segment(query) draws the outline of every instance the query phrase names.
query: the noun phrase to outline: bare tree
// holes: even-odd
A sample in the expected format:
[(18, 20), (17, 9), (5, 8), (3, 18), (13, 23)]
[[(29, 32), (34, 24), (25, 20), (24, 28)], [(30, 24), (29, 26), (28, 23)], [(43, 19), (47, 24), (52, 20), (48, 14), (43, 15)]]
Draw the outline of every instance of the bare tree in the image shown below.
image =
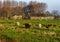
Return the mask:
[(59, 15), (59, 11), (58, 10), (54, 10), (51, 12), (54, 17), (60, 16)]
[(2, 8), (2, 1), (0, 1), (0, 8)]
[[(13, 15), (23, 15), (24, 16), (25, 15), (25, 16), (30, 18), (30, 15), (35, 15), (35, 16), (38, 15), (39, 16), (40, 14), (43, 14), (45, 17), (44, 13), (47, 7), (46, 3), (33, 2), (31, 1), (31, 2), (29, 2), (28, 4), (26, 2), (19, 1), (18, 3), (16, 0), (4, 0), (2, 4), (2, 1), (0, 1), (0, 6), (1, 6), (0, 8), (0, 14), (1, 14), (1, 16), (5, 17), (7, 18)], [(3, 6), (3, 7), (2, 6)], [(2, 8), (1, 8), (2, 7)]]
[(30, 4), (29, 4), (32, 8), (32, 14), (36, 14), (34, 15), (39, 14), (40, 14), (44, 13), (47, 7), (46, 3), (42, 3), (34, 2), (30, 2)]
[(26, 2), (19, 1), (19, 7), (23, 7), (22, 8), (28, 5), (27, 4)]

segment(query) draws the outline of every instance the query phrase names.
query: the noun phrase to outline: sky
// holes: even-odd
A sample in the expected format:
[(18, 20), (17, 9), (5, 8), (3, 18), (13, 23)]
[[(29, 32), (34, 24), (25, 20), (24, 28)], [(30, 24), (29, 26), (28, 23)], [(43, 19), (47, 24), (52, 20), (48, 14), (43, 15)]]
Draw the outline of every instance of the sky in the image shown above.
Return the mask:
[(56, 10), (60, 11), (60, 0), (15, 0), (18, 1), (24, 1), (28, 3), (31, 1), (43, 2), (47, 4), (48, 8), (47, 6), (47, 10), (52, 11), (52, 10)]
[[(51, 11), (54, 10), (59, 10), (60, 12), (60, 0), (32, 0), (33, 1), (42, 2), (46, 3), (48, 7), (47, 6), (47, 10)], [(31, 1), (31, 0), (16, 0), (19, 1), (23, 1), (27, 2), (27, 3)]]

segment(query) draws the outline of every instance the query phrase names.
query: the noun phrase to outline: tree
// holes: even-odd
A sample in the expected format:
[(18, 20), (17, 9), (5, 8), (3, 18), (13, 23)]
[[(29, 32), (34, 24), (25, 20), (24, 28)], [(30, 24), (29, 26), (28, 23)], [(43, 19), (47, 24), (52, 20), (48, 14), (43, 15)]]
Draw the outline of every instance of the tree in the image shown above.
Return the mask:
[(13, 7), (17, 7), (18, 6), (18, 2), (14, 0), (11, 1), (11, 6)]
[(19, 1), (19, 7), (23, 7), (22, 8), (27, 6), (27, 3), (25, 2)]
[(2, 8), (0, 7), (0, 13), (1, 15), (0, 16), (8, 18), (9, 17), (15, 15), (22, 15), (30, 18), (31, 15), (35, 15), (36, 16), (37, 15), (38, 17), (41, 13), (42, 14), (45, 16), (45, 14), (44, 13), (47, 7), (46, 3), (33, 2), (32, 1), (27, 4), (26, 2), (21, 2), (23, 1), (18, 2), (15, 0), (4, 0), (2, 4), (2, 1), (0, 1), (0, 6), (3, 6)]
[(3, 2), (3, 9), (2, 7), (3, 11), (7, 12), (6, 13), (6, 15), (5, 13), (7, 19), (10, 15), (11, 13), (11, 1), (7, 1), (7, 0)]
[(45, 13), (45, 11), (47, 7), (46, 3), (42, 3), (34, 2), (30, 2), (30, 4), (28, 4), (32, 7), (31, 11), (34, 13), (31, 14), (35, 14), (35, 15), (40, 13), (41, 15), (44, 11)]
[(54, 10), (51, 12), (54, 17), (60, 16), (59, 15), (59, 11), (58, 10)]
[(52, 12), (46, 11), (46, 15), (49, 16), (54, 16), (50, 13)]
[(2, 1), (0, 1), (0, 8), (2, 8)]

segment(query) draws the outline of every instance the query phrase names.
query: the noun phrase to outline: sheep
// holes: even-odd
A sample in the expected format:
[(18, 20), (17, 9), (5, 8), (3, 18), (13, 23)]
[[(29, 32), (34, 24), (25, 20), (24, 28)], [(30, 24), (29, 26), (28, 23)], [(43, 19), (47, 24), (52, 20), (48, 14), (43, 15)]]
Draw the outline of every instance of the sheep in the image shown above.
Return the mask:
[(43, 27), (42, 26), (42, 24), (39, 24), (39, 28)]
[(18, 22), (16, 22), (19, 27), (20, 23)]
[(52, 24), (48, 24), (49, 27), (53, 25)]
[(21, 24), (19, 22), (15, 22), (14, 25), (15, 26), (19, 26)]
[(56, 27), (57, 27), (57, 24), (54, 24), (51, 26)]
[(42, 24), (42, 28), (43, 27), (49, 28), (49, 26), (45, 24)]
[(25, 25), (25, 28), (30, 28), (31, 25), (28, 23), (23, 24)]
[(39, 24), (40, 29), (42, 27), (50, 28), (49, 27), (53, 25), (51, 24)]
[(42, 26), (46, 26), (44, 27), (48, 28), (51, 26), (52, 26), (52, 24), (46, 24)]

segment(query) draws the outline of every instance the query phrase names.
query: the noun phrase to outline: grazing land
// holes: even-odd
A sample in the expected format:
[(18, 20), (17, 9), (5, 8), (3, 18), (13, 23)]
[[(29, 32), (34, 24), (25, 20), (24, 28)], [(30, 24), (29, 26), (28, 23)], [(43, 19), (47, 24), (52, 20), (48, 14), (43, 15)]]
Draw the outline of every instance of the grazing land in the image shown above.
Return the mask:
[[(0, 41), (3, 42), (60, 42), (60, 20), (0, 20)], [(53, 25), (48, 27), (50, 28), (46, 28), (45, 26), (42, 26), (41, 29), (38, 25), (38, 24), (49, 25), (47, 24), (51, 24)], [(25, 28), (25, 24), (24, 26), (25, 23), (30, 23), (31, 24), (30, 28)], [(19, 22), (19, 25), (16, 24), (16, 22)]]

